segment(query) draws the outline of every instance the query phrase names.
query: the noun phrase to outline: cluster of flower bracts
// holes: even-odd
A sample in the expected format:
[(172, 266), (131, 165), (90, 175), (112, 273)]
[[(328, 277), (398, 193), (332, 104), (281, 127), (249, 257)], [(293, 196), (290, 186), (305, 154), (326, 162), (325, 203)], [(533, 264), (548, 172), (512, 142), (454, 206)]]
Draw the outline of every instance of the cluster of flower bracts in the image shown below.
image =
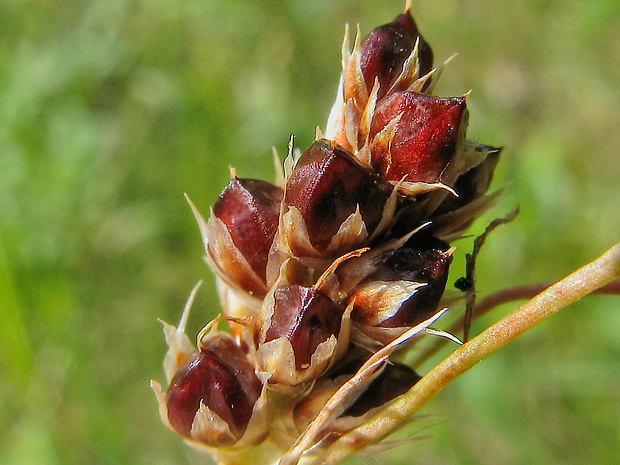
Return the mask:
[[(471, 222), (497, 199), (499, 192), (486, 194), (500, 150), (466, 140), (467, 97), (440, 98), (431, 94), (442, 68), (433, 68), (433, 54), (408, 10), (360, 41), (359, 30), (352, 52), (345, 33), (343, 69), (338, 92), (324, 135), (318, 129), (316, 139), (302, 154), (290, 147), (276, 184), (237, 177), (235, 171), (206, 222), (191, 202), (205, 243), (207, 261), (216, 274), (223, 315), (208, 324), (198, 336), (198, 348), (193, 347), (184, 331), (187, 308), (179, 328), (164, 324), (169, 351), (165, 363), (169, 386), (166, 393), (153, 381), (164, 422), (193, 445), (204, 447), (222, 463), (267, 441), (271, 450), (288, 450), (329, 405), (328, 412), (311, 439), (314, 453), (408, 390), (420, 379), (412, 368), (390, 360), (391, 353), (424, 332), (438, 318), (453, 252), (448, 242), (462, 235)], [(221, 323), (227, 326), (228, 332), (218, 330)]]

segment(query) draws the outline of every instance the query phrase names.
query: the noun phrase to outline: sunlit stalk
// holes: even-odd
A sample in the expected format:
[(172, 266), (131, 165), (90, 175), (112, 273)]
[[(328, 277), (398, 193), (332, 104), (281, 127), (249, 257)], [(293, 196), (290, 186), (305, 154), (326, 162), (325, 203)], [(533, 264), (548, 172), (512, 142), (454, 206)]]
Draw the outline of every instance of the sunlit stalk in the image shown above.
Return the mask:
[[(501, 305), (520, 300), (529, 300), (539, 294), (552, 285), (551, 281), (543, 283), (531, 283), (503, 289), (488, 295), (481, 299), (476, 305), (473, 314), (473, 319), (477, 319), (485, 314)], [(449, 342), (448, 338), (435, 338), (431, 344), (414, 357), (408, 359), (408, 363), (412, 366), (419, 367)], [(620, 295), (620, 278), (609, 283), (592, 292), (591, 295)], [(463, 330), (464, 322), (464, 317), (461, 317), (447, 328), (448, 333), (457, 334)]]

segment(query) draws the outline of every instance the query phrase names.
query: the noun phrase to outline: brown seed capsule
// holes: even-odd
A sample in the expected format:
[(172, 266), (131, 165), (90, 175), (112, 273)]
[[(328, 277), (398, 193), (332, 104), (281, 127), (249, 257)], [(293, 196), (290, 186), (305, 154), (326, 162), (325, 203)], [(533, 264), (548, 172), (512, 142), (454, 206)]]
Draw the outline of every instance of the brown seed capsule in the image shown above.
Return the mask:
[(411, 327), (425, 320), (436, 312), (438, 303), (445, 289), (451, 257), (448, 244), (425, 234), (418, 234), (411, 237), (402, 247), (385, 251), (373, 259), (374, 270), (352, 291), (351, 298), (355, 298), (351, 320), (363, 326), (376, 326), (388, 328), (403, 327)]
[(483, 196), (488, 189), (492, 179), (494, 170), (499, 160), (499, 156), (502, 148), (498, 148), (477, 144), (474, 150), (477, 152), (489, 152), (483, 161), (458, 177), (453, 187), (459, 197), (451, 196), (447, 197), (441, 204), (434, 213), (434, 215), (439, 215), (454, 211)]
[(374, 118), (370, 133), (372, 166), (389, 181), (396, 182), (404, 178), (406, 182), (436, 183), (441, 182), (456, 154), (459, 144), (463, 141), (466, 128), (466, 101), (463, 97), (443, 98), (408, 91), (391, 94), (379, 103)]
[(385, 204), (391, 192), (391, 188), (368, 169), (360, 165), (348, 151), (328, 140), (317, 140), (301, 155), (286, 185), (284, 201), (288, 209), (289, 221), (285, 221), (285, 229), (288, 243), (291, 250), (296, 256), (339, 256), (357, 248), (374, 232), (382, 218)]
[[(231, 277), (241, 288), (253, 294), (262, 295), (266, 294), (266, 269), (270, 251), (278, 226), (280, 205), (284, 191), (278, 187), (260, 180), (234, 178), (222, 192), (215, 204), (211, 224), (212, 233), (210, 238), (208, 250), (211, 257), (224, 273)], [(221, 228), (222, 223), (233, 243), (232, 247)], [(213, 231), (219, 227), (220, 231)]]
[[(330, 421), (328, 426), (319, 434), (323, 444), (329, 444), (339, 436), (362, 424), (376, 409), (384, 406), (406, 392), (422, 378), (417, 373), (406, 365), (395, 363), (388, 363), (378, 375), (365, 387), (361, 393), (355, 393), (359, 397), (352, 399), (343, 399), (343, 404), (348, 406), (337, 417)], [(292, 420), (297, 430), (304, 431), (327, 401), (359, 368), (363, 364), (363, 359), (354, 359), (336, 367), (325, 377), (321, 378), (311, 390), (297, 401), (291, 410)]]
[(261, 393), (262, 385), (242, 350), (230, 337), (221, 334), (207, 340), (201, 350), (190, 356), (171, 381), (166, 397), (168, 419), (173, 429), (182, 435), (212, 446), (221, 446), (232, 445), (242, 437), (247, 428), (253, 413), (254, 406)]
[(374, 29), (363, 41), (360, 48), (360, 64), (368, 92), (372, 89), (376, 77), (380, 85), (377, 98), (381, 100), (392, 86), (402, 71), (404, 62), (410, 55), (418, 39), (419, 77), (431, 71), (433, 63), (433, 53), (430, 46), (419, 33), (416, 25), (409, 11), (408, 11), (395, 18), (392, 22)]
[(495, 203), (501, 193), (501, 189), (487, 194), (493, 175), (494, 170), (498, 162), (501, 148), (497, 148), (476, 144), (473, 150), (469, 148), (468, 152), (473, 153), (474, 157), (486, 154), (486, 158), (482, 161), (462, 174), (454, 181), (453, 188), (458, 196), (448, 195), (442, 201), (432, 213), (433, 219), (431, 230), (444, 239), (451, 240), (460, 236), (473, 222), (477, 218)]
[(257, 351), (258, 371), (271, 373), (270, 384), (278, 383), (288, 386), (293, 386), (313, 379), (320, 375), (333, 360), (337, 353), (336, 348), (349, 341), (339, 341), (344, 312), (344, 308), (336, 303), (316, 288), (296, 285), (288, 285), (276, 289), (273, 294), (273, 303), (260, 314), (256, 325), (255, 340)]
[(379, 375), (357, 399), (341, 416), (344, 417), (348, 416), (359, 417), (366, 414), (371, 410), (375, 408), (380, 407), (408, 391), (415, 384), (422, 378), (414, 370), (405, 365), (397, 363), (389, 363)]

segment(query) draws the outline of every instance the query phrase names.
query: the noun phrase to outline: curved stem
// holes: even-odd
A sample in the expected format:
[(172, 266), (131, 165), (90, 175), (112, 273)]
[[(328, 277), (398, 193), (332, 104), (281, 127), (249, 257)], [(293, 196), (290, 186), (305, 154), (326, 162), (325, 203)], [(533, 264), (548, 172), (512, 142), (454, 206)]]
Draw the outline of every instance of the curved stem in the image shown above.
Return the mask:
[[(531, 299), (542, 292), (554, 283), (532, 283), (505, 289), (498, 291), (483, 298), (475, 308), (474, 316), (481, 316), (494, 308), (505, 303), (517, 300)], [(592, 295), (607, 295), (620, 294), (620, 279), (617, 279), (590, 293)]]
[(544, 319), (608, 283), (620, 277), (620, 242), (598, 258), (548, 288), (507, 316), (461, 346), (431, 370), (410, 390), (361, 426), (344, 435), (332, 444), (315, 463), (334, 465), (363, 447), (388, 435), (456, 378), (493, 353), (539, 323)]
[[(481, 299), (474, 309), (473, 314), (473, 320), (503, 304), (519, 300), (527, 300), (531, 299), (542, 292), (554, 283), (548, 282), (546, 283), (531, 283), (504, 289), (488, 295)], [(418, 367), (432, 356), (446, 344), (450, 341), (445, 338), (435, 338), (432, 343), (422, 351), (414, 358), (408, 361), (408, 364), (414, 367)], [(592, 292), (591, 295), (620, 295), (620, 279), (617, 279)], [(449, 326), (447, 330), (449, 333), (456, 334), (463, 330), (464, 324), (464, 316)]]

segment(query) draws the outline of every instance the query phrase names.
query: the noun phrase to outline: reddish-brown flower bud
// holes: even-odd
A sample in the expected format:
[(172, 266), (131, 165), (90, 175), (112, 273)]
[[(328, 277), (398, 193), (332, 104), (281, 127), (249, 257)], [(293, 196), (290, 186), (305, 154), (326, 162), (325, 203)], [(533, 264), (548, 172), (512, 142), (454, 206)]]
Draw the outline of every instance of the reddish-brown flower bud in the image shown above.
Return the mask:
[(286, 236), (291, 251), (298, 256), (339, 256), (360, 246), (375, 231), (383, 216), (385, 203), (391, 192), (391, 188), (372, 172), (358, 163), (351, 153), (331, 141), (325, 140), (317, 140), (303, 153), (289, 179), (285, 189), (284, 201), (288, 209), (288, 221), (285, 221)]
[(420, 77), (431, 71), (433, 63), (433, 53), (430, 46), (419, 33), (416, 25), (409, 11), (408, 11), (395, 18), (392, 22), (374, 29), (363, 41), (360, 48), (360, 64), (368, 92), (373, 88), (375, 77), (379, 82), (378, 100), (382, 98), (393, 85), (403, 69), (403, 64), (411, 54), (417, 40), (419, 40), (418, 48), (419, 70)]
[(362, 325), (377, 326), (389, 328), (400, 327), (411, 327), (427, 319), (436, 312), (438, 303), (445, 289), (451, 257), (448, 244), (425, 234), (418, 234), (411, 237), (402, 247), (385, 251), (373, 259), (374, 270), (354, 289), (352, 296), (355, 300), (352, 313), (352, 320)]
[(296, 367), (298, 370), (308, 366), (312, 356), (319, 344), (325, 341), (333, 335), (338, 336), (342, 315), (344, 309), (315, 288), (292, 285), (276, 290), (274, 297), (275, 303), (274, 312), (271, 319), (271, 323), (265, 333), (264, 342), (268, 342), (280, 337), (285, 337), (291, 342), (295, 356)]
[(293, 386), (313, 379), (320, 375), (333, 360), (337, 353), (336, 348), (349, 341), (339, 341), (344, 312), (344, 308), (336, 303), (316, 288), (296, 285), (289, 285), (274, 289), (273, 300), (258, 317), (255, 335), (255, 344), (257, 348), (258, 371), (271, 373), (270, 382)]
[(492, 179), (494, 170), (499, 160), (499, 156), (502, 149), (478, 144), (474, 147), (476, 152), (488, 152), (487, 157), (480, 163), (458, 177), (453, 187), (458, 196), (448, 196), (440, 205), (434, 213), (434, 215), (439, 215), (454, 211), (462, 207), (483, 196), (488, 189)]
[(463, 141), (466, 128), (466, 99), (462, 97), (442, 98), (409, 91), (393, 93), (379, 102), (370, 131), (372, 166), (388, 180), (394, 182), (400, 181), (404, 177), (406, 182), (411, 183), (419, 182), (431, 184), (441, 182), (452, 161), (455, 157), (459, 144)]
[[(342, 403), (350, 406), (330, 422), (328, 426), (319, 434), (323, 445), (331, 443), (339, 436), (362, 424), (376, 411), (406, 392), (422, 378), (417, 373), (406, 365), (395, 363), (388, 363), (378, 375), (359, 393), (356, 399), (343, 398)], [(313, 388), (296, 402), (289, 412), (291, 418), (284, 420), (292, 423), (297, 430), (301, 432), (305, 430), (330, 397), (361, 367), (364, 359), (353, 359), (343, 365), (335, 368), (329, 375), (320, 379)]]
[[(278, 226), (280, 205), (283, 193), (279, 187), (260, 180), (234, 178), (221, 193), (213, 209), (213, 216), (222, 223), (213, 224), (217, 221), (212, 218), (211, 225), (212, 232), (209, 242), (208, 252), (217, 266), (243, 289), (253, 294), (264, 295), (266, 291), (266, 271), (269, 254)], [(230, 239), (222, 232), (222, 224), (227, 231)], [(220, 232), (212, 231), (219, 227)]]
[(399, 363), (388, 363), (378, 377), (373, 380), (368, 387), (356, 400), (341, 416), (344, 417), (348, 416), (359, 417), (366, 414), (371, 410), (382, 406), (408, 391), (412, 386), (418, 382), (421, 378), (414, 370), (407, 366)]
[(221, 334), (207, 340), (201, 350), (192, 354), (172, 379), (166, 397), (168, 419), (173, 429), (182, 435), (213, 446), (232, 445), (242, 437), (248, 426), (254, 411), (254, 406), (261, 394), (262, 385), (242, 350), (230, 337)]
[(327, 278), (323, 290), (337, 300), (348, 302), (348, 307), (352, 308), (351, 317), (352, 325), (357, 330), (351, 334), (355, 342), (364, 346), (388, 343), (412, 327), (426, 320), (438, 311), (437, 307), (445, 288), (452, 251), (447, 244), (425, 233), (419, 233), (410, 237), (406, 236), (399, 240), (395, 240), (344, 261), (334, 271), (334, 276)]

